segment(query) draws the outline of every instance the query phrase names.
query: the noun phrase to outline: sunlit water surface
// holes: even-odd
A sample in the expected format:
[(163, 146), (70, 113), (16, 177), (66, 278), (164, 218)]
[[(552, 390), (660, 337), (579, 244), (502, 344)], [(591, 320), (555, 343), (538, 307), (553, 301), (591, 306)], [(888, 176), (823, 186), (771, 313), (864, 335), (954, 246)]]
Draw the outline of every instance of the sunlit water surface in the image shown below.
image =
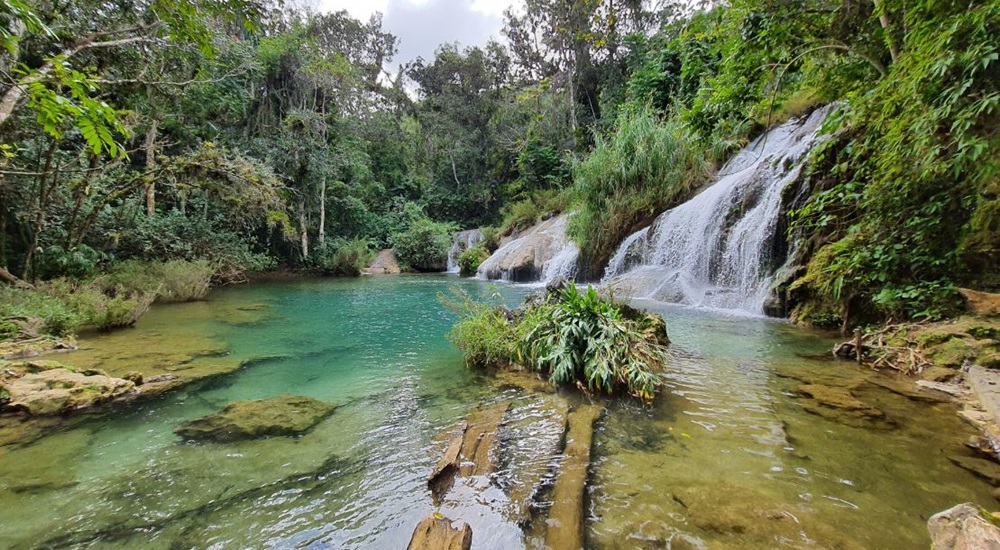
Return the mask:
[[(109, 348), (174, 341), (180, 351), (194, 341), (246, 364), (236, 371), (52, 434), (26, 446), (0, 448), (0, 547), (159, 548), (405, 548), (415, 524), (435, 510), (426, 486), (440, 432), (463, 417), (472, 406), (500, 398), (489, 380), (464, 368), (459, 352), (443, 337), (455, 318), (436, 298), (456, 285), (477, 296), (516, 303), (530, 289), (441, 276), (403, 276), (263, 284), (214, 292), (209, 302), (157, 307), (132, 331), (83, 340), (84, 350), (58, 359), (99, 367)], [(929, 543), (923, 523), (930, 514), (963, 501), (991, 504), (990, 487), (949, 462), (972, 432), (957, 419), (953, 405), (913, 402), (867, 381), (871, 374), (848, 364), (809, 357), (826, 355), (833, 341), (780, 322), (644, 303), (665, 316), (673, 343), (668, 389), (653, 407), (614, 402), (598, 427), (589, 504), (589, 545), (598, 548), (925, 548)], [(233, 400), (271, 397), (283, 393), (309, 396), (341, 405), (335, 413), (304, 436), (224, 444), (183, 444), (173, 431), (183, 422), (215, 412)], [(884, 414), (878, 421), (821, 417), (806, 411), (795, 389), (806, 382), (843, 387)], [(476, 548), (509, 548), (523, 543), (517, 530), (498, 519), (469, 513)], [(523, 400), (522, 415), (538, 414), (526, 397), (505, 392), (503, 397)]]

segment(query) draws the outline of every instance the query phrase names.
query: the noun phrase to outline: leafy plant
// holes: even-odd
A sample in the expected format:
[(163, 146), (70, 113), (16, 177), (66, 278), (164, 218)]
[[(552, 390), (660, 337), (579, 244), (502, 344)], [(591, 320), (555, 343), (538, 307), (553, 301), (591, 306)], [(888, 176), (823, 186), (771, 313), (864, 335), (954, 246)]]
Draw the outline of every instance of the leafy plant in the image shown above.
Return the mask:
[(458, 256), (457, 261), (460, 267), (460, 274), (464, 276), (471, 276), (476, 274), (479, 267), (490, 255), (485, 246), (481, 242), (465, 250)]
[(371, 261), (375, 255), (368, 240), (363, 238), (358, 238), (334, 243), (332, 253), (322, 251), (320, 255), (320, 263), (323, 269), (333, 275), (346, 276), (358, 276)]

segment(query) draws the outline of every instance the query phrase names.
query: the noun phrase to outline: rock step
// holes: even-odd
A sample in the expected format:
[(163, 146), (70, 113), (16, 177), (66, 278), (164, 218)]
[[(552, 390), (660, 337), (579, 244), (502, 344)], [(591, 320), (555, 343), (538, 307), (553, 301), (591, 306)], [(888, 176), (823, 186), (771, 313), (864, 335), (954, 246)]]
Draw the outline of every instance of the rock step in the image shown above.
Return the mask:
[(451, 521), (439, 514), (436, 514), (421, 521), (415, 529), (407, 550), (470, 550), (473, 536), (472, 529), (468, 524), (464, 524), (459, 528), (452, 527)]
[(563, 461), (553, 489), (552, 498), (553, 503), (549, 513), (545, 541), (546, 547), (562, 550), (576, 550), (584, 547), (585, 505), (585, 496), (593, 435), (593, 425), (603, 412), (603, 407), (596, 405), (581, 405), (568, 414), (568, 431)]

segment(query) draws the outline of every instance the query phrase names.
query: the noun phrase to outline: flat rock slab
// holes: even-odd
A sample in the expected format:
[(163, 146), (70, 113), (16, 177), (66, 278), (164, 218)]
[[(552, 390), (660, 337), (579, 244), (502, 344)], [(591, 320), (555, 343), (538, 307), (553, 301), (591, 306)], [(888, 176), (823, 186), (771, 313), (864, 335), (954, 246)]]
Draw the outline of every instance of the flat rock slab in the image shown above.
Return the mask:
[(492, 406), (473, 410), (465, 421), (461, 423), (455, 431), (444, 454), (438, 461), (427, 482), (435, 501), (439, 501), (452, 487), (456, 476), (466, 477), (488, 475), (496, 470), (495, 457), (491, 452), (494, 446), (498, 429), (503, 425), (504, 418), (511, 407), (510, 402), (503, 402)]
[(933, 516), (928, 520), (927, 527), (932, 539), (932, 549), (937, 550), (1000, 550), (1000, 529), (990, 521), (983, 517), (981, 513), (973, 504), (961, 504)]
[(33, 416), (56, 415), (92, 407), (124, 395), (136, 388), (133, 382), (119, 378), (111, 377), (100, 371), (77, 371), (51, 361), (30, 361), (12, 362), (0, 361), (0, 385), (4, 394), (2, 408), (8, 411), (25, 412)]
[(174, 432), (186, 440), (224, 442), (244, 440), (272, 436), (291, 436), (303, 434), (334, 412), (336, 405), (303, 396), (282, 395), (273, 398), (258, 400), (237, 401), (227, 405), (217, 413), (185, 423)]
[(593, 434), (593, 425), (603, 412), (603, 407), (595, 405), (584, 405), (577, 408), (568, 414), (568, 430), (563, 462), (553, 489), (552, 500), (553, 504), (549, 512), (545, 541), (547, 547), (555, 549), (575, 550), (584, 548), (585, 502), (584, 498), (588, 475)]
[(972, 366), (966, 375), (966, 380), (969, 385), (982, 404), (984, 409), (993, 416), (994, 421), (1000, 422), (1000, 372), (993, 371), (980, 366)]
[(437, 514), (421, 521), (415, 529), (407, 550), (470, 550), (473, 536), (472, 529), (468, 524), (464, 524), (459, 528), (452, 527), (450, 520)]

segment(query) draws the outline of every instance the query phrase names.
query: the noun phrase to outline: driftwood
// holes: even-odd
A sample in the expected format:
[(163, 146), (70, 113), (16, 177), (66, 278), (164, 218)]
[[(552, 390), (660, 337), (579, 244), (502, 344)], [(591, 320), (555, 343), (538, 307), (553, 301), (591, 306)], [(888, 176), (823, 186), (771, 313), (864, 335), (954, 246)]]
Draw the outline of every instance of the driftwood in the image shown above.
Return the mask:
[[(836, 345), (833, 351), (834, 355), (841, 358), (852, 359), (875, 370), (890, 368), (906, 374), (918, 374), (933, 364), (918, 348), (917, 343), (907, 337), (907, 325), (889, 324), (877, 331), (863, 334), (860, 329), (856, 330), (854, 339)], [(906, 345), (890, 345), (889, 342), (902, 342)]]

